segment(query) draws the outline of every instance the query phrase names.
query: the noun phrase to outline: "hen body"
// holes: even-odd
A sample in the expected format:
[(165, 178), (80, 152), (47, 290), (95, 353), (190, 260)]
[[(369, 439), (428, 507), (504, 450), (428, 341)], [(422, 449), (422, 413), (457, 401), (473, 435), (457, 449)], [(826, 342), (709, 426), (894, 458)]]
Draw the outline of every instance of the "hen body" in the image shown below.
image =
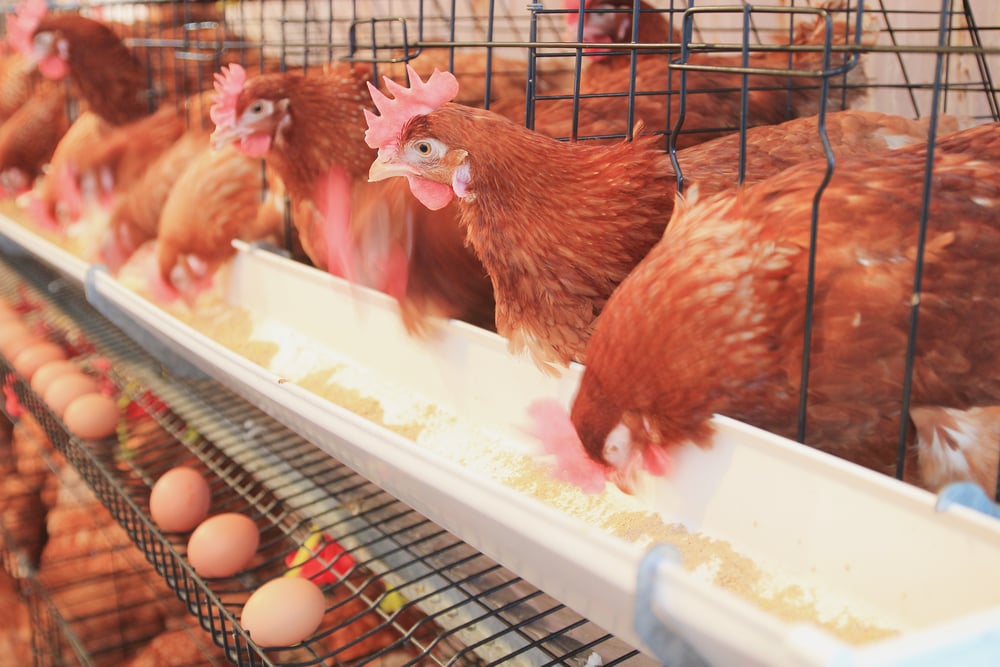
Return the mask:
[(152, 108), (147, 92), (148, 88), (145, 68), (107, 24), (72, 13), (60, 13), (43, 16), (34, 32), (36, 48), (41, 34), (50, 37), (54, 53), (43, 57), (41, 68), (46, 74), (45, 59), (61, 58), (66, 65), (64, 75), (69, 76), (75, 89), (90, 110), (112, 125), (120, 125), (149, 114)]
[(203, 137), (206, 147), (211, 126), (208, 113), (211, 102), (211, 93), (200, 93), (162, 107), (154, 113), (115, 127), (107, 139), (94, 147), (83, 159), (79, 167), (81, 172), (98, 175), (105, 187), (115, 194), (124, 193), (135, 183), (141, 180), (146, 170), (188, 130), (203, 131)]
[(33, 67), (23, 55), (17, 52), (11, 52), (0, 57), (0, 121), (4, 121), (13, 115), (21, 105), (25, 103), (32, 95), (35, 81), (38, 77)]
[(364, 143), (364, 110), (370, 99), (366, 87), (371, 71), (342, 64), (308, 76), (296, 73), (265, 74), (247, 80), (235, 102), (234, 125), (218, 124), (214, 137), (216, 144), (236, 141), (253, 154), (262, 155), (286, 188), (291, 204), (292, 220), (305, 253), (316, 267), (390, 294), (400, 302), (407, 327), (412, 331), (420, 330), (420, 314), (443, 314), (480, 323), (483, 310), (492, 311), (493, 295), (487, 276), (456, 225), (453, 211), (429, 212), (402, 188), (368, 182), (367, 171), (375, 152)]
[(112, 270), (116, 270), (137, 249), (145, 242), (156, 237), (164, 204), (176, 182), (189, 164), (209, 147), (209, 132), (193, 128), (184, 134), (155, 158), (152, 162), (117, 198), (111, 209), (109, 220), (109, 237), (105, 247), (104, 260)]
[(109, 135), (113, 128), (97, 114), (85, 111), (72, 123), (58, 143), (53, 153), (47, 174), (32, 193), (34, 201), (29, 209), (37, 223), (44, 226), (59, 227), (63, 222), (79, 220), (86, 207), (99, 200), (103, 189), (94, 174), (84, 178), (79, 165), (86, 161), (95, 145), (100, 145)]
[[(647, 447), (669, 448), (687, 441), (708, 444), (712, 413), (725, 414), (785, 436), (795, 437), (803, 343), (806, 278), (812, 202), (827, 166), (811, 161), (739, 192), (687, 202), (677, 208), (663, 239), (611, 298), (587, 348), (588, 364), (572, 409), (572, 420), (590, 458), (619, 469), (627, 484)], [(820, 202), (806, 443), (884, 473), (893, 470), (900, 427), (902, 389), (926, 148), (917, 146), (885, 154), (842, 159)], [(1000, 396), (1000, 341), (993, 333), (1000, 327), (1000, 303), (994, 290), (1000, 253), (1000, 182), (1000, 126), (990, 125), (950, 135), (937, 145), (914, 366), (912, 404), (960, 408), (997, 404)]]
[(412, 119), (399, 139), (401, 156), (427, 138), (447, 148), (432, 161), (415, 161), (427, 179), (451, 186), (457, 169), (467, 169), (470, 178), (459, 198), (460, 222), (492, 280), (497, 302), (496, 331), (508, 339), (513, 353), (526, 348), (541, 367), (580, 360), (585, 342), (608, 296), (660, 237), (668, 219), (674, 179), (667, 154), (657, 149), (658, 139), (650, 137), (609, 145), (560, 142), (528, 130), (497, 114), (450, 103), (430, 114)]
[[(540, 100), (535, 109), (534, 129), (554, 137), (578, 136), (599, 138), (627, 136), (635, 122), (641, 119), (650, 130), (672, 130), (681, 117), (681, 72), (670, 68), (671, 61), (679, 57), (679, 52), (636, 51), (634, 77), (631, 52), (603, 51), (599, 47), (588, 50), (580, 80), (581, 99), (563, 98)], [(693, 69), (686, 72), (684, 115), (676, 143), (678, 148), (688, 147), (741, 128), (743, 74), (717, 70)], [(819, 79), (782, 77), (777, 75), (756, 73), (748, 75), (747, 126), (774, 124), (819, 112), (822, 94)], [(633, 41), (633, 15), (629, 12), (585, 13), (583, 40), (629, 42)], [(823, 52), (799, 51), (789, 61), (787, 53), (750, 52), (747, 67), (781, 70), (823, 71)], [(678, 30), (672, 30), (666, 15), (641, 2), (635, 42), (672, 44), (680, 42)], [(828, 110), (846, 109), (864, 96), (865, 73), (861, 67), (850, 68), (843, 89), (844, 77), (833, 79), (826, 103)], [(826, 37), (826, 22), (822, 16), (799, 16), (790, 44), (822, 46)], [(714, 68), (743, 66), (739, 55), (692, 52), (687, 64)], [(853, 38), (853, 14), (833, 13), (832, 45), (841, 45)], [(632, 0), (613, 0), (604, 3), (586, 2), (587, 9), (633, 9)], [(578, 26), (573, 19), (569, 36), (576, 41)], [(843, 3), (835, 0), (830, 9), (839, 9)], [(833, 54), (831, 70), (839, 62)], [(506, 108), (497, 108), (508, 116)]]
[[(667, 154), (659, 149), (657, 137), (642, 136), (632, 142), (604, 145), (587, 142), (560, 142), (531, 131), (497, 114), (447, 103), (432, 112), (411, 118), (372, 169), (372, 178), (405, 175), (419, 187), (421, 178), (458, 195), (462, 226), (492, 280), (497, 301), (496, 330), (509, 340), (512, 352), (527, 349), (541, 369), (551, 371), (574, 360), (586, 363), (585, 350), (596, 320), (612, 292), (661, 237), (673, 206), (677, 176)], [(823, 156), (816, 117), (751, 129), (747, 134), (746, 182), (760, 180), (794, 164)], [(851, 155), (924, 140), (927, 130), (921, 124), (882, 114), (848, 111), (829, 115), (828, 130), (837, 155)], [(704, 192), (716, 192), (738, 184), (739, 138), (732, 135), (680, 151), (677, 157), (687, 180), (700, 184)]]
[(201, 278), (209, 275), (236, 252), (231, 243), (236, 238), (251, 241), (277, 235), (277, 229), (256, 229), (254, 225), (260, 205), (261, 171), (259, 160), (247, 157), (230, 146), (217, 151), (209, 148), (207, 138), (201, 149), (178, 177), (163, 205), (157, 235), (157, 257), (161, 278), (173, 287), (172, 272), (179, 262), (192, 278)]
[(50, 161), (58, 143), (68, 128), (65, 91), (59, 84), (47, 83), (38, 86), (30, 98), (13, 113), (0, 127), (0, 185), (6, 193), (15, 195), (31, 188), (37, 177), (41, 175), (43, 166)]

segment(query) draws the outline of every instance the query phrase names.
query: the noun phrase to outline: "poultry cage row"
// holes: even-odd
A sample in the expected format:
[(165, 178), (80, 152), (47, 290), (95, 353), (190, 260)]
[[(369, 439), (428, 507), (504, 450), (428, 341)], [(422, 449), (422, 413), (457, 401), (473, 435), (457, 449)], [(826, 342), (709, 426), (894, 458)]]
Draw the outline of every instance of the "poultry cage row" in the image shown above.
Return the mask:
[[(51, 5), (118, 22), (127, 43), (141, 50), (150, 71), (148, 96), (154, 109), (167, 90), (189, 95), (211, 86), (212, 76), (226, 62), (239, 62), (250, 67), (309, 68), (340, 60), (373, 64), (373, 77), (404, 75), (398, 64), (427, 57), (432, 65), (481, 76), (479, 104), (486, 106), (513, 86), (526, 92), (526, 115), (548, 100), (568, 96), (554, 91), (567, 89), (581, 95), (576, 80), (590, 57), (656, 55), (675, 64), (673, 75), (698, 67), (696, 53), (734, 54), (732, 65), (714, 62), (711, 67), (743, 75), (761, 67), (742, 65), (739, 54), (769, 53), (767, 86), (783, 89), (831, 85), (817, 108), (845, 108), (844, 89), (859, 89), (865, 94), (852, 106), (917, 117), (949, 112), (974, 121), (995, 120), (999, 112), (992, 70), (997, 66), (995, 13), (989, 3), (972, 0), (929, 0), (899, 8), (885, 2), (847, 0), (770, 2), (589, 2), (582, 16), (575, 2), (559, 3), (376, 1), (343, 3), (268, 0), (225, 4), (220, 10), (213, 3), (57, 2)], [(661, 88), (636, 88), (635, 73), (624, 67), (620, 90), (583, 93), (584, 97), (678, 96), (681, 82), (664, 80)], [(581, 16), (618, 21), (616, 40), (596, 49), (588, 40)], [(809, 42), (794, 42), (796, 27), (811, 24), (822, 15), (824, 26)], [(809, 67), (796, 67), (795, 53), (829, 51), (808, 61)], [(670, 134), (677, 118), (665, 118), (653, 129)], [(866, 69), (866, 77), (848, 76), (852, 69)], [(638, 28), (646, 23), (657, 26), (652, 35)], [(865, 52), (863, 65), (856, 56)]]
[[(761, 620), (747, 637), (737, 631), (748, 611), (724, 601), (699, 617), (712, 593), (669, 573), (666, 596), (649, 598), (674, 555), (646, 559), (581, 527), (461, 472), (409, 447), (413, 444), (309, 396), (277, 370), (261, 371), (130, 294), (102, 266), (65, 258), (15, 225), (2, 233), (66, 270), (90, 303), (173, 371), (166, 379), (151, 371), (157, 363), (104, 329), (102, 355), (127, 345), (115, 383), (153, 420), (153, 435), (126, 456), (100, 459), (67, 436), (22, 382), (13, 385), (58, 448), (63, 451), (227, 659), (240, 664), (327, 664), (377, 659), (458, 664), (584, 664), (596, 653), (605, 664), (647, 660), (570, 612), (562, 603), (663, 661), (732, 663), (818, 664), (841, 649), (822, 635), (796, 634)], [(519, 121), (561, 139), (600, 142), (632, 138), (637, 129), (662, 136), (663, 148), (672, 151), (699, 136), (733, 132), (746, 141), (746, 111), (758, 94), (779, 95), (780, 121), (811, 108), (822, 120), (842, 108), (871, 109), (923, 120), (930, 139), (953, 127), (1000, 120), (992, 72), (1000, 57), (1000, 17), (990, 2), (948, 0), (895, 7), (886, 2), (685, 3), (588, 3), (582, 18), (576, 3), (440, 2), (265, 2), (54, 4), (113, 23), (147, 67), (149, 110), (209, 87), (220, 66), (237, 61), (250, 70), (307, 71), (344, 61), (402, 81), (405, 63), (427, 72), (436, 67), (462, 74), (464, 103), (491, 108), (514, 105)], [(768, 438), (727, 422), (725, 432), (743, 443), (716, 443), (711, 464), (687, 453), (677, 463), (704, 476), (658, 492), (669, 517), (726, 537), (779, 562), (790, 554), (795, 574), (862, 599), (867, 588), (913, 603), (892, 621), (919, 630), (974, 611), (981, 613), (961, 637), (994, 623), (987, 569), (993, 528), (966, 514), (933, 515), (926, 498), (895, 486), (888, 502), (879, 480), (784, 447), (774, 463), (785, 474), (762, 499), (745, 499), (748, 487), (729, 484), (720, 470), (749, 456), (771, 457)], [(340, 344), (399, 382), (456, 405), (464, 418), (521, 413), (532, 393), (572, 395), (577, 368), (561, 381), (538, 380), (534, 368), (512, 365), (500, 341), (458, 326), (428, 348), (399, 335), (378, 298), (329, 280), (257, 247), (240, 246), (229, 286), (229, 300), (263, 312), (281, 342)], [(284, 568), (282, 557), (308, 537), (316, 519), (346, 547), (359, 569), (329, 590), (335, 609), (394, 633), (402, 654), (353, 656), (331, 627), (294, 654), (258, 650), (239, 629), (236, 613), (249, 589)], [(171, 452), (204, 465), (234, 504), (252, 509), (265, 531), (263, 562), (249, 577), (220, 588), (193, 575), (172, 543), (150, 524), (142, 499)], [(980, 582), (931, 582), (919, 593), (912, 589), (927, 563), (886, 574), (885, 561), (934, 550), (938, 546)], [(722, 92), (734, 102), (737, 120), (695, 125), (692, 111)], [(585, 88), (587, 71), (598, 61), (620, 63), (613, 87)], [(702, 90), (688, 82), (708, 74), (728, 77), (729, 89)], [(639, 78), (640, 62), (670, 62), (653, 84)], [(387, 491), (472, 544), (471, 548), (392, 500)], [(586, 20), (613, 26), (613, 35), (595, 47)], [(381, 604), (397, 588), (411, 604), (391, 613)], [(794, 492), (815, 499), (795, 510), (776, 497)], [(918, 638), (886, 650), (911, 654), (930, 640)], [(661, 533), (623, 522), (615, 536)], [(895, 544), (876, 560), (857, 545)], [(724, 172), (743, 179), (742, 150)], [(590, 502), (573, 497), (558, 507), (566, 513)], [(294, 228), (286, 218), (285, 251), (295, 246)], [(217, 392), (220, 381), (253, 405)], [(982, 540), (963, 552), (967, 530)], [(82, 327), (95, 316), (88, 310), (73, 319)], [(735, 503), (744, 509), (740, 518), (724, 516)], [(662, 28), (652, 36), (639, 27), (655, 22)], [(905, 475), (902, 444), (896, 475)], [(33, 270), (19, 258), (16, 273)], [(627, 504), (629, 518), (646, 514)], [(864, 515), (861, 527), (843, 518)], [(726, 65), (702, 57), (727, 56)], [(162, 402), (149, 403), (148, 386)], [(330, 326), (341, 315), (350, 326)]]
[[(20, 306), (54, 335), (87, 350), (85, 358), (111, 362), (111, 378), (130, 407), (117, 435), (96, 447), (75, 437), (6, 362), (4, 374), (8, 394), (5, 411), (16, 423), (4, 445), (5, 481), (2, 552), (4, 569), (17, 583), (28, 609), (17, 627), (30, 625), (32, 646), (14, 646), (19, 664), (60, 665), (188, 664), (583, 664), (597, 651), (606, 664), (644, 664), (638, 652), (577, 615), (211, 381), (197, 375), (178, 376), (149, 357), (130, 339), (86, 305), (78, 287), (27, 256), (3, 255), (3, 298)], [(243, 512), (260, 525), (262, 545), (251, 567), (233, 578), (208, 579), (195, 573), (183, 558), (185, 542), (161, 531), (149, 518), (149, 488), (165, 471), (179, 464), (193, 466), (211, 480), (214, 512)], [(325, 593), (330, 607), (321, 629), (293, 650), (257, 648), (238, 627), (238, 610), (257, 585), (288, 570), (289, 557), (318, 532), (334, 537), (343, 554), (326, 563)]]
[[(223, 64), (238, 62), (253, 72), (273, 69), (310, 71), (340, 60), (371, 68), (371, 77), (405, 78), (404, 64), (428, 73), (434, 67), (456, 71), (468, 85), (458, 99), (479, 106), (524, 107), (514, 115), (530, 128), (542, 121), (544, 133), (562, 138), (608, 140), (630, 137), (636, 128), (663, 135), (665, 149), (725, 133), (747, 131), (756, 97), (780, 91), (777, 108), (766, 117), (769, 124), (809, 113), (825, 113), (848, 108), (867, 109), (926, 120), (928, 139), (952, 129), (1000, 119), (993, 69), (998, 65), (998, 19), (989, 3), (966, 0), (927, 2), (901, 9), (884, 2), (696, 3), (585, 3), (585, 13), (578, 12), (578, 3), (442, 2), (298, 2), (270, 1), (229, 3), (99, 3), (65, 6), (122, 25), (125, 41), (143, 56), (148, 71), (150, 111), (166, 96), (176, 100), (208, 88)], [(581, 87), (589, 65), (617, 60), (617, 77), (586, 89)], [(738, 114), (718, 112), (718, 120), (691, 120), (689, 110), (722, 108), (712, 97), (727, 93)], [(671, 63), (654, 77), (639, 78), (640, 64), (653, 59)], [(806, 439), (807, 381), (802, 383), (798, 440)], [(904, 476), (905, 445), (913, 436), (901, 432), (896, 476)], [(286, 205), (284, 244), (289, 251), (297, 245)], [(744, 179), (746, 155), (740, 151), (732, 168), (734, 182)], [(595, 48), (590, 23), (614, 26)], [(900, 397), (901, 413), (907, 414), (910, 377)], [(675, 161), (681, 187), (685, 169)], [(729, 61), (703, 57), (729, 55)], [(947, 118), (947, 127), (939, 127), (939, 117)]]

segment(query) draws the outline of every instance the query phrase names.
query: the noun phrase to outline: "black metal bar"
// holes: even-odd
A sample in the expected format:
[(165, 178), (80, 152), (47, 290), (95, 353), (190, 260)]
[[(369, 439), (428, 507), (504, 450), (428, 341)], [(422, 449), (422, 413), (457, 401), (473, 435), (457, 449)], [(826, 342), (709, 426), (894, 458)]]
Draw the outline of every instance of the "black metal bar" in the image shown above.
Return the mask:
[[(905, 363), (901, 401), (899, 435), (897, 447), (896, 478), (903, 479), (906, 458), (909, 427), (909, 409), (911, 404), (913, 376), (918, 328), (924, 256), (933, 185), (933, 173), (937, 124), (943, 90), (942, 83), (945, 77), (945, 61), (946, 53), (938, 53), (936, 61), (930, 115), (930, 125), (928, 137), (927, 148), (916, 253), (914, 261), (914, 277), (911, 301), (909, 327), (905, 357)], [(942, 6), (938, 38), (939, 44), (944, 45), (948, 42), (950, 16), (949, 7), (952, 0), (942, 0)]]
[[(814, 321), (817, 246), (818, 240), (819, 208), (822, 196), (833, 175), (835, 164), (834, 157), (826, 129), (826, 105), (822, 104), (819, 109), (817, 130), (823, 146), (827, 166), (824, 176), (813, 199), (811, 212), (806, 293), (803, 332), (803, 346), (796, 439), (801, 442), (805, 442), (807, 425), (809, 375)], [(832, 19), (827, 12), (825, 18), (827, 27), (824, 45), (829, 46), (832, 38)], [(829, 90), (829, 78), (823, 77), (821, 100), (826, 101)], [(824, 51), (824, 69), (829, 69), (831, 52)]]

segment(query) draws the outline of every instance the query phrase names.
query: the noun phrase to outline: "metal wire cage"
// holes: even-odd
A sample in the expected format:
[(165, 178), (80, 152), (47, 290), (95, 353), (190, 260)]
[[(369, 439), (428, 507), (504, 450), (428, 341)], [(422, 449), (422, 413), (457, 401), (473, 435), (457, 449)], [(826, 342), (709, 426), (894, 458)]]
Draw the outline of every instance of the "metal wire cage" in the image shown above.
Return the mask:
[[(286, 665), (583, 664), (598, 650), (607, 664), (648, 664), (638, 652), (533, 587), (254, 408), (202, 376), (170, 374), (132, 340), (88, 307), (78, 288), (63, 281), (48, 268), (26, 257), (0, 258), (0, 290), (40, 329), (72, 351), (83, 367), (112, 383), (125, 415), (116, 435), (97, 442), (77, 439), (5, 359), (0, 364), (8, 394), (6, 412), (20, 415), (17, 430), (30, 429), (33, 448), (45, 462), (38, 472), (70, 487), (74, 517), (53, 519), (53, 508), (36, 502), (25, 512), (7, 495), (2, 525), (4, 567), (18, 582), (32, 610), (35, 665), (121, 665), (175, 636), (193, 655), (192, 664)], [(260, 545), (248, 569), (231, 578), (200, 577), (186, 559), (187, 534), (163, 533), (150, 518), (149, 489), (164, 472), (180, 464), (197, 469), (209, 481), (213, 498), (211, 513), (236, 512), (251, 517), (260, 529)], [(324, 590), (328, 608), (318, 631), (294, 648), (259, 648), (239, 625), (240, 609), (257, 586), (315, 561), (312, 577)], [(100, 532), (96, 547), (59, 551), (60, 537), (72, 545)], [(41, 524), (50, 526), (48, 537), (29, 531)]]
[[(934, 138), (939, 114), (952, 114), (970, 123), (1000, 119), (993, 69), (1000, 63), (1000, 16), (986, 0), (941, 0), (896, 7), (881, 1), (829, 3), (639, 2), (576, 5), (469, 0), (332, 2), (278, 0), (244, 1), (226, 4), (114, 2), (58, 5), (120, 23), (126, 43), (141, 53), (148, 69), (150, 106), (204, 89), (222, 63), (241, 62), (249, 68), (310, 69), (341, 59), (373, 65), (373, 75), (403, 76), (402, 64), (424, 58), (482, 81), (471, 101), (492, 108), (513, 101), (524, 123), (563, 139), (605, 141), (631, 137), (640, 118), (646, 132), (661, 134), (667, 149), (689, 136), (746, 131), (748, 98), (760, 91), (782, 91), (789, 97), (781, 118), (792, 117), (795, 93), (810, 94), (814, 110), (827, 112), (852, 106), (929, 119), (927, 136)], [(229, 660), (238, 664), (339, 664), (396, 659), (421, 664), (498, 664), (523, 658), (532, 664), (583, 664), (594, 646), (601, 646), (606, 664), (642, 662), (643, 658), (537, 591), (297, 437), (201, 378), (159, 377), (156, 364), (90, 311), (79, 310), (80, 294), (68, 294), (43, 316), (58, 330), (96, 342), (95, 355), (114, 358), (113, 383), (134, 408), (128, 437), (95, 450), (76, 441), (7, 364), (18, 398), (38, 420), (51, 442), (81, 474), (154, 568)], [(262, 529), (261, 553), (247, 575), (220, 581), (204, 581), (183, 561), (184, 542), (160, 532), (148, 517), (148, 488), (168, 467), (184, 461), (204, 472), (226, 503), (218, 508), (249, 513)], [(328, 562), (331, 607), (319, 632), (293, 652), (260, 649), (239, 629), (238, 612), (249, 589), (289, 569), (285, 559), (316, 534), (332, 534), (351, 560), (344, 573)], [(732, 121), (693, 128), (685, 113), (694, 96), (710, 93), (687, 86), (689, 78), (705, 72), (733, 77), (727, 91), (743, 111)], [(603, 14), (629, 18), (629, 30), (598, 46), (584, 40), (584, 18)], [(615, 88), (587, 89), (584, 77), (594, 61), (621, 58), (626, 64)], [(588, 123), (588, 104), (612, 99), (618, 102), (599, 127)], [(652, 82), (639, 78), (640, 60), (668, 64)], [(568, 108), (563, 124), (545, 126), (549, 107)], [(819, 25), (810, 44), (794, 43), (801, 26)], [(384, 646), (365, 653), (365, 638), (391, 637)], [(651, 38), (638, 30), (655, 20), (665, 31)], [(814, 57), (806, 67), (795, 58), (803, 53)], [(40, 275), (37, 285), (48, 284), (52, 276)]]
[[(471, 103), (503, 111), (542, 133), (564, 139), (607, 141), (630, 137), (636, 130), (663, 135), (665, 148), (674, 149), (733, 131), (744, 136), (748, 127), (763, 121), (752, 114), (754, 97), (777, 92), (785, 101), (767, 123), (819, 113), (821, 132), (826, 113), (849, 108), (878, 111), (926, 121), (928, 139), (933, 143), (945, 115), (962, 126), (1000, 120), (995, 69), (1000, 63), (1000, 18), (990, 3), (973, 0), (931, 0), (899, 6), (881, 1), (778, 2), (541, 2), (520, 6), (504, 2), (419, 2), (353, 3), (349, 17), (333, 16), (334, 6), (284, 2), (241, 3), (231, 16), (239, 31), (264, 45), (264, 53), (279, 53), (285, 67), (309, 67), (324, 57), (374, 64), (375, 75), (404, 76), (399, 64), (427, 59), (482, 82)], [(809, 368), (807, 356), (802, 376), (798, 439), (805, 440)], [(721, 108), (730, 103), (739, 112), (693, 120), (690, 109), (706, 106), (705, 99)], [(912, 439), (905, 422), (899, 438), (896, 475), (903, 478), (907, 446)], [(902, 415), (908, 412), (912, 378), (908, 371), (900, 401)], [(615, 61), (614, 76), (596, 80), (591, 73)], [(593, 24), (614, 27), (599, 43), (593, 42)], [(906, 367), (911, 368), (915, 342), (911, 334)], [(523, 113), (511, 114), (510, 105), (523, 105)], [(685, 174), (675, 160), (680, 188)], [(919, 228), (927, 228), (926, 205)], [(915, 330), (918, 307), (910, 315)], [(920, 280), (914, 276), (915, 302)]]

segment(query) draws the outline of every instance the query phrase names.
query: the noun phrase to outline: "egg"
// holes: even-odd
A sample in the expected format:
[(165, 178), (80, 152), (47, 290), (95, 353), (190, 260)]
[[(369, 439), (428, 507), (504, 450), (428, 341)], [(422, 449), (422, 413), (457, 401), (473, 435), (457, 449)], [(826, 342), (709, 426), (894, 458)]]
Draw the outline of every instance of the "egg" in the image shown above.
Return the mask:
[(36, 371), (47, 362), (66, 359), (66, 353), (60, 345), (50, 341), (34, 343), (26, 347), (17, 354), (13, 361), (13, 367), (21, 376), (30, 381)]
[(53, 379), (45, 391), (42, 397), (56, 415), (62, 417), (67, 406), (76, 398), (82, 395), (99, 392), (100, 387), (97, 381), (92, 377), (82, 372), (68, 373), (60, 377)]
[(236, 513), (224, 513), (210, 517), (198, 525), (189, 538), (187, 548), (187, 557), (192, 566), (199, 575), (211, 578), (233, 576), (246, 567), (252, 559), (259, 544), (259, 531), (254, 522), (246, 516)]
[(20, 352), (28, 347), (37, 343), (44, 342), (44, 339), (29, 331), (25, 331), (9, 339), (0, 346), (0, 352), (5, 357), (12, 362)]
[(26, 325), (19, 320), (0, 321), (0, 352), (6, 343), (19, 336), (30, 333), (30, 331)]
[(311, 636), (318, 629), (325, 613), (325, 600), (321, 589), (310, 580), (299, 577), (280, 577), (269, 581), (256, 590), (245, 603), (241, 616), (240, 623), (254, 642), (263, 647), (283, 647), (295, 645)]
[(68, 428), (73, 434), (82, 439), (103, 439), (115, 433), (120, 416), (120, 412), (116, 400), (101, 393), (86, 393), (75, 398), (66, 406), (63, 416), (63, 420)]
[(31, 388), (40, 396), (44, 395), (45, 391), (54, 379), (68, 373), (79, 373), (79, 367), (74, 361), (65, 359), (59, 359), (47, 362), (37, 369), (30, 379)]
[(166, 532), (184, 532), (191, 531), (203, 521), (208, 513), (211, 500), (211, 491), (208, 483), (200, 473), (192, 468), (181, 466), (169, 470), (158, 479), (152, 488), (149, 500), (150, 515), (159, 528)]

